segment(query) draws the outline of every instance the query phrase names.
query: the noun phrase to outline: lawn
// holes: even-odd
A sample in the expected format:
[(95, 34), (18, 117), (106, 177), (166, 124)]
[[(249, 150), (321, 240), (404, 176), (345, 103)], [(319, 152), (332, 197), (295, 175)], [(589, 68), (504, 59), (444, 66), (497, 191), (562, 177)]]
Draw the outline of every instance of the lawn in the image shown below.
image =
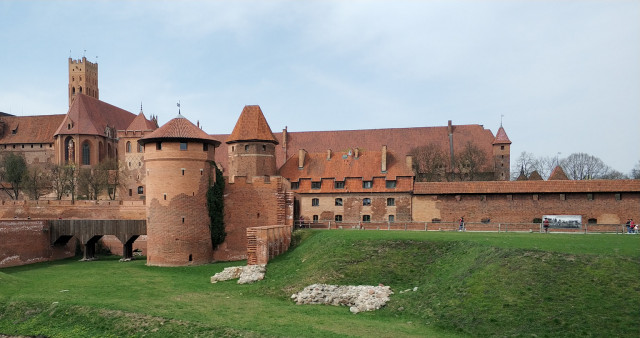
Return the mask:
[[(265, 280), (251, 285), (238, 285), (233, 281), (210, 284), (209, 277), (227, 267), (245, 262), (219, 263), (202, 266), (173, 268), (147, 267), (144, 260), (122, 263), (114, 256), (106, 256), (97, 261), (83, 263), (73, 259), (0, 270), (0, 333), (65, 337), (88, 336), (369, 336), (384, 337), (411, 336), (601, 336), (640, 337), (637, 311), (640, 307), (640, 236), (622, 235), (583, 235), (523, 233), (475, 233), (331, 230), (327, 231), (304, 230), (295, 233), (293, 249), (270, 262)], [(336, 284), (383, 284), (391, 286), (395, 293), (386, 307), (374, 312), (351, 314), (347, 308), (316, 305), (295, 305), (288, 297), (310, 284), (318, 282)], [(399, 292), (416, 287), (417, 291)]]

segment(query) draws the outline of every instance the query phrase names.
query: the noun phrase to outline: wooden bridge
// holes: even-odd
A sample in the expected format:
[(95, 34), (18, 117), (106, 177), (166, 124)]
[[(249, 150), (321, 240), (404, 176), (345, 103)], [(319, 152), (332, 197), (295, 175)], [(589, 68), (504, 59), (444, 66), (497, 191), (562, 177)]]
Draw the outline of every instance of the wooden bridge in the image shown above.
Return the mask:
[(146, 220), (49, 220), (51, 245), (64, 245), (74, 236), (82, 242), (85, 248), (83, 256), (83, 260), (90, 260), (95, 258), (95, 245), (100, 238), (105, 235), (115, 235), (123, 244), (123, 259), (129, 259), (133, 257), (132, 244), (140, 235), (146, 235)]

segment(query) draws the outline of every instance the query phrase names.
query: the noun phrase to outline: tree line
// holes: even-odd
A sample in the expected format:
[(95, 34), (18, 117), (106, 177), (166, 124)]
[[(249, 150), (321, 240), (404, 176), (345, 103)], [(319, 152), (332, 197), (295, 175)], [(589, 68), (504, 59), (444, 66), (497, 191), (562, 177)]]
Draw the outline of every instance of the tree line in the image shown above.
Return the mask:
[(47, 163), (28, 164), (22, 155), (14, 153), (5, 153), (0, 162), (0, 180), (2, 184), (2, 189), (10, 198), (17, 200), (21, 193), (32, 199), (37, 200), (46, 195), (54, 195), (56, 199), (60, 200), (64, 197), (70, 197), (73, 202), (77, 199), (84, 199), (95, 200), (106, 192), (111, 200), (115, 200), (118, 188), (122, 183), (121, 167), (116, 159), (109, 159), (101, 162), (93, 168), (78, 167), (72, 164), (62, 165)]
[(556, 166), (560, 166), (570, 180), (606, 179), (640, 179), (640, 159), (628, 175), (618, 171), (605, 164), (600, 158), (586, 153), (574, 153), (564, 158), (543, 157), (537, 157), (529, 152), (523, 151), (514, 164), (511, 178), (515, 180), (522, 175), (529, 177), (533, 172), (537, 172), (544, 180), (549, 177)]

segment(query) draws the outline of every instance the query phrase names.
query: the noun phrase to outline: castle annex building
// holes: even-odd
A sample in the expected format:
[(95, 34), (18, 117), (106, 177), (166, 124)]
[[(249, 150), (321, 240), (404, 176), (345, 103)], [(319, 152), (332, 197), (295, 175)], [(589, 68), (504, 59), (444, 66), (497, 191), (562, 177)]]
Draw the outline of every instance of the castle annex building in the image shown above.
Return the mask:
[[(446, 126), (360, 130), (290, 132), (285, 128), (274, 134), (263, 111), (256, 105), (245, 105), (229, 135), (209, 135), (180, 114), (160, 127), (154, 118), (147, 118), (141, 108), (137, 114), (99, 100), (98, 65), (83, 58), (69, 61), (68, 110), (63, 114), (28, 116), (0, 115), (0, 157), (10, 152), (23, 156), (28, 164), (46, 170), (56, 166), (93, 169), (106, 161), (117, 161), (120, 177), (114, 201), (98, 195), (99, 201), (61, 201), (51, 194), (32, 202), (23, 193), (16, 201), (3, 194), (0, 218), (7, 220), (93, 219), (134, 220), (146, 222), (146, 234), (137, 240), (145, 244), (148, 265), (175, 266), (206, 263), (216, 260), (238, 260), (247, 258), (247, 228), (276, 225), (294, 226), (294, 222), (348, 224), (431, 222), (453, 222), (463, 215), (467, 222), (497, 222), (529, 223), (543, 215), (579, 215), (586, 224), (619, 224), (630, 218), (640, 219), (640, 180), (593, 181), (568, 181), (559, 166), (549, 180), (510, 181), (510, 140), (502, 125), (495, 134), (481, 125), (456, 125), (449, 121)], [(215, 182), (215, 164), (224, 174), (224, 205), (225, 241), (214, 249), (211, 243), (206, 193)], [(25, 257), (24, 262), (52, 259), (71, 252), (51, 254), (46, 240), (40, 239), (38, 253), (26, 254), (21, 246), (0, 244), (11, 257)], [(19, 242), (35, 233), (42, 237), (44, 230), (21, 234), (9, 223), (0, 225), (0, 234)], [(90, 241), (96, 242), (103, 234), (94, 234)]]

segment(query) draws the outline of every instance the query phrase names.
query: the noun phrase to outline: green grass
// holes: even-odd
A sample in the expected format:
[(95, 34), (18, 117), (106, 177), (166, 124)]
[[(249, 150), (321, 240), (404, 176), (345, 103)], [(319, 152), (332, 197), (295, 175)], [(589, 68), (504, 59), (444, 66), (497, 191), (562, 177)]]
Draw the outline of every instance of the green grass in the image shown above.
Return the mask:
[[(209, 277), (227, 266), (240, 265), (245, 262), (219, 263), (196, 267), (164, 268), (146, 266), (144, 260), (122, 263), (115, 257), (105, 257), (93, 262), (82, 262), (72, 259), (0, 270), (0, 333), (62, 337), (87, 336), (353, 336), (395, 337), (400, 336), (601, 336), (636, 337), (640, 335), (638, 312), (640, 304), (640, 236), (610, 235), (552, 235), (521, 233), (481, 233), (362, 231), (305, 231), (295, 232), (295, 248), (271, 261), (265, 280), (251, 285), (238, 285), (233, 281), (210, 284)], [(289, 297), (309, 284), (318, 283), (390, 285), (395, 292), (387, 306), (377, 311), (352, 315), (346, 307), (294, 304)], [(419, 290), (400, 293), (415, 286)]]

